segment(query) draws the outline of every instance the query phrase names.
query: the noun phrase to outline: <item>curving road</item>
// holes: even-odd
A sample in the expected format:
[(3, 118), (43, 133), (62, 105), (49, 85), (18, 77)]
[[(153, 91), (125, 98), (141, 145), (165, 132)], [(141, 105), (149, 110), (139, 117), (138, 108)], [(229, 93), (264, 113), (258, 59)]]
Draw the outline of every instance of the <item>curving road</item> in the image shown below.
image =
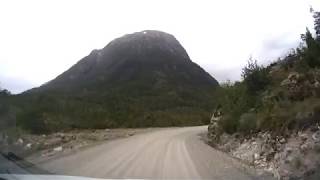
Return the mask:
[(239, 180), (256, 179), (266, 179), (256, 176), (252, 173), (248, 173), (244, 165), (233, 159), (221, 152), (215, 150), (203, 142), (198, 134), (206, 132), (206, 126), (200, 126), (198, 127), (172, 128), (167, 128), (133, 136), (128, 138), (115, 140), (83, 150), (79, 152), (58, 158), (38, 165), (42, 168), (56, 174), (82, 176), (100, 178), (166, 178), (175, 179), (179, 178), (198, 179), (226, 179), (230, 180), (235, 179)]

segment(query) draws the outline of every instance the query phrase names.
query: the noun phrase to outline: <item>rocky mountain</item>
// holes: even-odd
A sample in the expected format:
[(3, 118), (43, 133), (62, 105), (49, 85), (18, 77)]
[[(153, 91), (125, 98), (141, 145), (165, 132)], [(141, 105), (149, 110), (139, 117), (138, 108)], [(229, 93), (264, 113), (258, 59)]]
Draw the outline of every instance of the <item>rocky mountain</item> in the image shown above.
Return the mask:
[(27, 91), (20, 96), (29, 97), (29, 102), (34, 102), (33, 106), (26, 107), (27, 111), (23, 111), (19, 121), (23, 124), (33, 124), (28, 121), (38, 121), (45, 127), (50, 126), (50, 130), (58, 128), (81, 127), (85, 128), (92, 127), (96, 128), (115, 127), (167, 126), (184, 125), (192, 125), (205, 123), (209, 118), (212, 99), (212, 93), (219, 83), (198, 65), (191, 61), (186, 51), (173, 35), (158, 31), (147, 30), (126, 35), (112, 41), (102, 49), (93, 51), (69, 69), (53, 80), (37, 88)]
[(140, 87), (151, 86), (147, 88), (158, 89), (165, 88), (169, 86), (176, 86), (172, 89), (179, 88), (183, 89), (185, 88), (200, 89), (218, 85), (217, 81), (195, 63), (191, 61), (186, 51), (176, 39), (172, 35), (162, 32), (149, 30), (126, 35), (110, 42), (107, 46), (100, 50), (93, 50), (91, 53), (58, 77), (45, 85), (38, 89), (42, 90), (69, 91), (76, 93), (84, 93), (88, 91), (96, 91), (98, 87), (106, 90), (120, 87), (127, 88), (131, 86), (142, 86)]

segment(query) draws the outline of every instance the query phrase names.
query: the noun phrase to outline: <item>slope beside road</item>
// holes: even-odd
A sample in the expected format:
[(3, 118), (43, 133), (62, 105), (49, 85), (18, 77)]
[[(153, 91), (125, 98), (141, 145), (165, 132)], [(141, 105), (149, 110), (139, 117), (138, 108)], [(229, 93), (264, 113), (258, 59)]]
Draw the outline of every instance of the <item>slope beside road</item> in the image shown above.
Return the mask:
[(239, 180), (243, 179), (270, 179), (266, 177), (259, 177), (253, 173), (249, 173), (248, 169), (241, 163), (221, 152), (214, 149), (203, 142), (198, 134), (206, 132), (206, 126), (198, 126), (200, 127), (167, 128), (137, 135), (128, 138), (115, 140), (80, 151), (69, 155), (60, 157), (37, 165), (46, 170), (55, 174), (92, 177), (99, 178), (171, 178), (191, 178), (218, 179), (235, 179)]

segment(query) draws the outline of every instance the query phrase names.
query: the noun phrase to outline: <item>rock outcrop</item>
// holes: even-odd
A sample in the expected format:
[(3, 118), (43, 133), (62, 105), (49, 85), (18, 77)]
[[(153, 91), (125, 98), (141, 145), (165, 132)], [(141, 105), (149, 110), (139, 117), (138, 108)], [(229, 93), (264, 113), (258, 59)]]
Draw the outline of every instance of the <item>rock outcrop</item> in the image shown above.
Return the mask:
[(319, 84), (320, 78), (320, 72), (316, 71), (313, 71), (306, 74), (302, 74), (295, 72), (293, 72), (289, 73), (288, 77), (281, 82), (281, 86), (285, 88), (286, 88), (288, 97), (291, 100), (302, 100), (311, 96), (315, 96), (319, 97), (320, 93), (320, 82)]
[(313, 127), (296, 133), (286, 137), (282, 136), (275, 136), (270, 132), (262, 132), (255, 134), (250, 137), (244, 137), (237, 135), (232, 135), (222, 134), (218, 143), (215, 144), (215, 147), (257, 168), (258, 169), (272, 173), (279, 180), (308, 178), (307, 177), (317, 176), (316, 172), (320, 167), (320, 130), (318, 126)]
[(220, 136), (222, 132), (221, 126), (220, 128), (219, 125), (219, 120), (221, 119), (222, 113), (220, 108), (217, 108), (212, 115), (211, 120), (210, 118), (210, 123), (208, 127), (208, 139), (210, 144), (213, 145), (217, 142), (219, 141)]

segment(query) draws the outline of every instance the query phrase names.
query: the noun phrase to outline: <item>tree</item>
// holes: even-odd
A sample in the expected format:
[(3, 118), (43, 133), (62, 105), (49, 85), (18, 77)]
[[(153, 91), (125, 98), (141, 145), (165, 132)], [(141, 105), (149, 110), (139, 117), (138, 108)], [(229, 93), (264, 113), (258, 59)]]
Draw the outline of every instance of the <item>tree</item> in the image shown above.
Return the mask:
[(0, 87), (0, 97), (7, 96), (11, 95), (11, 92), (6, 89), (4, 89)]
[(314, 39), (311, 33), (307, 27), (306, 32), (306, 33), (301, 36), (302, 40), (305, 42), (306, 48), (304, 49), (304, 53), (305, 59), (309, 66), (313, 68), (315, 67), (319, 67), (320, 65), (320, 43), (315, 40), (317, 39)]
[(266, 88), (270, 81), (268, 75), (268, 73), (267, 68), (258, 65), (256, 60), (253, 60), (250, 58), (247, 65), (242, 69), (242, 75), (241, 75), (247, 87), (248, 92), (253, 95), (256, 94), (262, 90), (263, 90)]
[(313, 12), (314, 22), (314, 26), (316, 34), (316, 39), (319, 43), (320, 41), (320, 12)]
[(11, 95), (10, 91), (9, 91), (5, 89), (4, 90), (0, 90), (0, 96), (7, 96)]
[(15, 118), (14, 114), (13, 109), (8, 100), (11, 93), (7, 90), (0, 87), (0, 132), (3, 131), (9, 127), (14, 127), (15, 125)]
[(256, 96), (251, 96), (253, 95), (248, 94), (248, 92), (246, 84), (242, 82), (238, 82), (232, 83), (229, 81), (225, 83), (222, 83), (220, 87), (216, 89), (215, 94), (215, 100), (216, 104), (221, 110), (223, 114), (222, 118), (219, 122), (219, 126), (221, 127), (223, 131), (231, 134), (237, 131), (239, 124), (239, 120), (242, 114), (248, 112), (251, 108), (255, 107), (256, 101)]

